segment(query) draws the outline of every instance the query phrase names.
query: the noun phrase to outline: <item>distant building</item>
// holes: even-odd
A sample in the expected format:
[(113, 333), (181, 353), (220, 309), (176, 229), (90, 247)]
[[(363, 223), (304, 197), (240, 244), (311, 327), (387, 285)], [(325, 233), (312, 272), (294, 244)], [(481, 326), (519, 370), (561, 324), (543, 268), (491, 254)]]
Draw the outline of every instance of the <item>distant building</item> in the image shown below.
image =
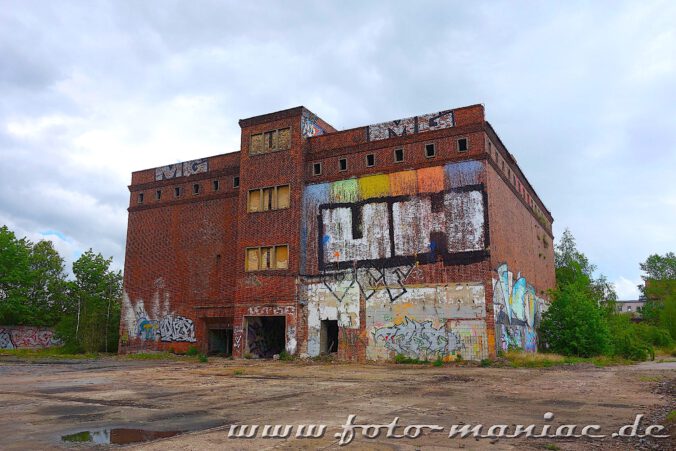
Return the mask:
[(644, 306), (646, 301), (638, 299), (640, 300), (620, 300), (616, 301), (616, 308), (617, 312), (624, 313), (631, 313), (640, 316), (642, 310)]
[(185, 350), (189, 347), (236, 356), (268, 357), (283, 352), (313, 356), (335, 352), (342, 360), (388, 359), (400, 353), (415, 358), (479, 359), (496, 355), (497, 351), (513, 345), (533, 352), (536, 348), (538, 322), (547, 305), (546, 292), (555, 285), (552, 216), (485, 117), (483, 105), (476, 105), (338, 131), (302, 106), (241, 120), (241, 151), (140, 171), (132, 174), (127, 236), (120, 352), (147, 350)]

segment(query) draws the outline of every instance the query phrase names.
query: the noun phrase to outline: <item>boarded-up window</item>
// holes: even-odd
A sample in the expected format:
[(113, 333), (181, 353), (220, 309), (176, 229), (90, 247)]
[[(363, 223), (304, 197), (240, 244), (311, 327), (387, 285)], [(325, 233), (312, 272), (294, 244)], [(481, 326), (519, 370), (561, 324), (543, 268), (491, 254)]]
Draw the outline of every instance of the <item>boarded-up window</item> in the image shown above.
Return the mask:
[(282, 269), (288, 269), (289, 264), (288, 261), (289, 258), (288, 245), (278, 245), (276, 246), (269, 246), (246, 249), (246, 258), (245, 267), (247, 271), (269, 270)]
[(288, 269), (288, 246), (284, 245), (275, 247), (275, 251), (276, 269)]
[(257, 134), (251, 136), (251, 148), (250, 153), (254, 154), (263, 152), (263, 134)]
[(289, 185), (277, 186), (277, 208), (279, 209), (288, 208), (290, 205), (290, 189)]
[(291, 128), (283, 128), (285, 129), (272, 130), (257, 134), (251, 135), (250, 153), (253, 154), (265, 153), (280, 150), (286, 150), (290, 148), (291, 144)]
[(253, 212), (266, 211), (280, 209), (289, 208), (290, 204), (290, 186), (288, 185), (275, 186), (277, 187), (262, 188), (249, 191), (248, 206), (248, 211)]
[(246, 250), (246, 261), (245, 266), (247, 271), (255, 271), (259, 269), (259, 248), (250, 248)]
[(274, 202), (274, 194), (275, 188), (266, 188), (262, 190), (262, 208), (264, 212), (270, 210), (275, 209)]
[(249, 190), (249, 202), (248, 209), (250, 212), (254, 212), (261, 211), (261, 190)]
[(278, 141), (279, 149), (282, 150), (289, 149), (290, 147), (291, 141), (291, 137), (290, 128), (286, 128), (278, 131), (279, 132), (279, 136)]

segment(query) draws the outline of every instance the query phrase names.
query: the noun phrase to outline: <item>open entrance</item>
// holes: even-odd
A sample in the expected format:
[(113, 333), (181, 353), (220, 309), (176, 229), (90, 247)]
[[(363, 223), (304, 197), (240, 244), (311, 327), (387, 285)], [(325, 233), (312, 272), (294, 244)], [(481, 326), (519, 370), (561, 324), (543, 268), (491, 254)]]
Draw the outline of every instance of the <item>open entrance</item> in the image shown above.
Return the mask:
[(230, 356), (232, 353), (233, 331), (230, 327), (226, 329), (209, 329), (208, 334), (208, 354)]
[(327, 354), (334, 353), (338, 351), (338, 324), (337, 320), (322, 320), (321, 323), (320, 350), (322, 354)]
[(254, 357), (263, 358), (272, 358), (275, 354), (279, 354), (285, 350), (285, 316), (256, 316), (254, 317), (246, 317), (247, 331), (247, 342), (246, 351)]

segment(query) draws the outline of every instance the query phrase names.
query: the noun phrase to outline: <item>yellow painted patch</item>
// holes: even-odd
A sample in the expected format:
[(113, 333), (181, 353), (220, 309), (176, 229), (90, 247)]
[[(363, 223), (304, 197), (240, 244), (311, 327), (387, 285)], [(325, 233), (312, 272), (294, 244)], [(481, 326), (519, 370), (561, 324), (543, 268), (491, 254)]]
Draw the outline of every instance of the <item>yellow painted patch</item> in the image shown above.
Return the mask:
[(389, 174), (390, 184), (390, 193), (392, 196), (407, 195), (413, 195), (417, 194), (417, 176), (416, 171), (411, 170), (409, 171), (405, 171)]
[(417, 170), (417, 179), (418, 191), (419, 193), (434, 192), (439, 192), (444, 190), (444, 170), (442, 166), (435, 166), (437, 167), (424, 168)]
[(389, 196), (390, 190), (389, 175), (374, 175), (372, 176), (366, 176), (358, 179), (359, 188), (362, 200), (373, 198)]

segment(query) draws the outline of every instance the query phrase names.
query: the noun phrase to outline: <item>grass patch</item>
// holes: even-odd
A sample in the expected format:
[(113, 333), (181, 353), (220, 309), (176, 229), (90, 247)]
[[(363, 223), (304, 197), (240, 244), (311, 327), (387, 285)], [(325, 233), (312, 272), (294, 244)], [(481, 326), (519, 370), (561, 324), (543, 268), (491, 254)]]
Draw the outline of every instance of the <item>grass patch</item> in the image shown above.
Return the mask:
[(634, 362), (618, 357), (612, 357), (602, 356), (586, 358), (578, 357), (568, 357), (557, 354), (545, 353), (531, 353), (519, 351), (508, 351), (502, 355), (508, 360), (510, 366), (517, 368), (543, 368), (556, 366), (582, 364), (592, 364), (598, 367), (603, 367), (615, 365), (622, 365), (631, 364)]
[(416, 359), (418, 358), (412, 358), (401, 354), (397, 354), (394, 359), (395, 364), (429, 364), (430, 362), (426, 360)]
[(665, 420), (666, 420), (667, 423), (676, 423), (676, 410), (672, 410), (667, 416)]
[(99, 358), (99, 354), (95, 353), (70, 353), (62, 347), (49, 347), (51, 348), (35, 349), (0, 349), (0, 356), (11, 356), (23, 358), (43, 358), (66, 359), (95, 359)]
[(639, 379), (642, 382), (659, 382), (663, 380), (663, 377), (659, 376), (640, 376)]
[(553, 444), (546, 444), (545, 446), (544, 444), (544, 449), (555, 451), (560, 450), (560, 449), (557, 445)]
[(201, 363), (206, 363), (208, 362), (208, 358), (207, 355), (203, 354), (199, 354), (197, 357), (198, 361)]
[(246, 372), (242, 369), (237, 369), (233, 371), (233, 375), (235, 376), (239, 376), (244, 374)]
[(295, 356), (290, 354), (285, 351), (281, 351), (279, 355), (279, 360), (286, 361), (290, 361), (295, 360)]

